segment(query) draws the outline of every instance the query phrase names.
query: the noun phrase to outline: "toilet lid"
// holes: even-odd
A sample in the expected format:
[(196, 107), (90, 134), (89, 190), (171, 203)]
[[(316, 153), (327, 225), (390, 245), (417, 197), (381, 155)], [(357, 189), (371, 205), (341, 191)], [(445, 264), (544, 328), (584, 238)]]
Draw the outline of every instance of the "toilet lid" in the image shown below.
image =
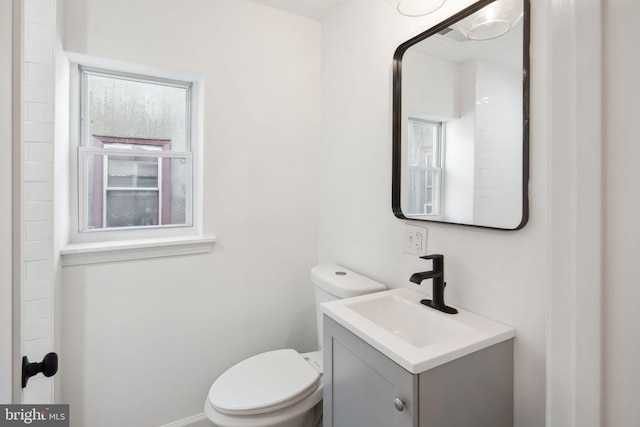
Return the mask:
[(230, 414), (252, 415), (274, 411), (289, 406), (302, 400), (314, 392), (320, 383), (320, 375), (297, 351), (290, 349), (284, 349), (259, 354), (240, 362), (227, 370), (214, 382), (209, 391), (208, 398), (213, 407), (220, 412)]

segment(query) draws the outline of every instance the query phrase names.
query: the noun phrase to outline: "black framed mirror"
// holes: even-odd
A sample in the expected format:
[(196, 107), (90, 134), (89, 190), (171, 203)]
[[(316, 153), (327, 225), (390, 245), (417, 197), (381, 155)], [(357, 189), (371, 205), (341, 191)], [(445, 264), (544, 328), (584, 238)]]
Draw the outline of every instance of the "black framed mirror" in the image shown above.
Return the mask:
[(392, 179), (392, 208), (396, 218), (429, 221), (505, 230), (516, 230), (524, 227), (528, 219), (529, 146), (529, 55), (530, 7), (529, 0), (481, 0), (402, 44), (396, 49), (393, 60), (393, 102), (392, 125), (393, 154)]

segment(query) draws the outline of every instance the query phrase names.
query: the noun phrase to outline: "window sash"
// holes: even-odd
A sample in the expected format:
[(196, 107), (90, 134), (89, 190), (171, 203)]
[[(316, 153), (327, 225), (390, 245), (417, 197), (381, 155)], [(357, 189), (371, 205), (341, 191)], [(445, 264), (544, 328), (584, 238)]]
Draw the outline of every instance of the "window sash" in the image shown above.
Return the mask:
[[(409, 117), (408, 126), (419, 126), (427, 128), (433, 133), (430, 151), (413, 152), (421, 147), (416, 146), (412, 147), (411, 129), (408, 133), (409, 137), (406, 164), (406, 184), (408, 206), (407, 211), (407, 216), (441, 216), (442, 204), (443, 170), (442, 166), (443, 130), (444, 126), (442, 122), (413, 117)], [(418, 179), (422, 174), (424, 179)], [(430, 178), (432, 182), (428, 183)]]
[[(95, 147), (78, 147), (79, 166), (80, 170), (78, 190), (79, 208), (79, 226), (81, 232), (100, 232), (127, 229), (181, 227), (192, 225), (193, 169), (193, 157), (191, 152), (177, 151), (153, 151), (141, 149), (122, 149)], [(159, 204), (160, 216), (157, 225), (149, 225), (118, 227), (107, 227), (106, 211), (107, 207), (107, 192), (113, 190), (138, 191), (155, 190), (159, 191)], [(141, 157), (158, 160), (159, 166), (158, 177), (159, 185), (157, 189), (153, 187), (108, 187), (108, 166), (104, 163), (108, 161), (109, 156), (134, 157)], [(185, 189), (186, 194), (185, 219), (184, 223), (167, 224), (167, 187), (164, 196), (161, 190), (163, 186), (170, 186), (170, 183), (162, 172), (173, 159), (179, 159), (186, 164)], [(102, 190), (93, 196), (101, 198), (97, 202), (89, 197), (90, 176), (94, 171), (91, 166), (96, 164), (95, 159), (99, 159), (101, 167)], [(89, 221), (90, 204), (99, 210), (99, 228), (90, 228)]]
[(192, 112), (193, 83), (184, 81), (143, 75), (118, 71), (114, 71), (93, 67), (79, 65), (78, 69), (80, 76), (80, 135), (79, 146), (86, 147), (91, 146), (92, 138), (89, 127), (89, 90), (88, 86), (89, 82), (89, 76), (96, 76), (165, 86), (185, 89), (185, 108), (186, 114), (185, 141), (187, 150), (192, 151), (192, 125), (193, 121)]
[[(443, 172), (442, 168), (432, 167), (409, 167), (407, 171), (409, 179), (407, 185), (413, 187), (407, 188), (409, 204), (407, 211), (407, 215), (416, 216), (436, 216), (441, 214), (441, 198), (442, 178)], [(415, 175), (420, 172), (424, 172), (424, 180), (416, 186), (415, 183), (416, 178)], [(433, 181), (429, 184), (429, 177)]]
[[(443, 136), (443, 123), (435, 121), (411, 117), (409, 117), (408, 122), (409, 131), (408, 132), (409, 139), (407, 153), (407, 162), (408, 166), (438, 167), (442, 167), (442, 157), (441, 153)], [(414, 134), (411, 129), (412, 126), (417, 126), (430, 129), (429, 131), (433, 132), (433, 137), (431, 149), (429, 152), (421, 152), (426, 155), (424, 159), (417, 156), (415, 151), (418, 147), (412, 146), (413, 138), (411, 138)]]

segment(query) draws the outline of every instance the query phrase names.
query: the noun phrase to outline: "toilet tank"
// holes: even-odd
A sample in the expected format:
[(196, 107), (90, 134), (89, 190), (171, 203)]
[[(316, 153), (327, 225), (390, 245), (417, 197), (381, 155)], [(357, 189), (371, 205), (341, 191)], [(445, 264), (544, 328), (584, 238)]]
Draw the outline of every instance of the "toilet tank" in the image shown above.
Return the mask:
[(322, 348), (322, 312), (320, 303), (382, 291), (387, 288), (382, 284), (336, 264), (322, 264), (311, 268), (311, 279), (315, 286), (315, 303), (319, 348)]

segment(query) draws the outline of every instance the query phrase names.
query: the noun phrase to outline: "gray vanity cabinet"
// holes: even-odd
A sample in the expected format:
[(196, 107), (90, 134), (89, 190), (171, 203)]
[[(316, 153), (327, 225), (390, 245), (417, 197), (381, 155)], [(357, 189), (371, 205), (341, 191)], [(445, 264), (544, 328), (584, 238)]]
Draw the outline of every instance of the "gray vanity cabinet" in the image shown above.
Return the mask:
[[(414, 398), (418, 392), (418, 377), (411, 374), (331, 319), (324, 316), (323, 332), (324, 364), (324, 427), (413, 427), (418, 426), (417, 412), (414, 403)], [(403, 406), (400, 410), (396, 409), (394, 401)]]
[(323, 319), (324, 335), (324, 427), (513, 427), (513, 354), (512, 339), (478, 351), (418, 374), (412, 374), (349, 331), (325, 315)]

